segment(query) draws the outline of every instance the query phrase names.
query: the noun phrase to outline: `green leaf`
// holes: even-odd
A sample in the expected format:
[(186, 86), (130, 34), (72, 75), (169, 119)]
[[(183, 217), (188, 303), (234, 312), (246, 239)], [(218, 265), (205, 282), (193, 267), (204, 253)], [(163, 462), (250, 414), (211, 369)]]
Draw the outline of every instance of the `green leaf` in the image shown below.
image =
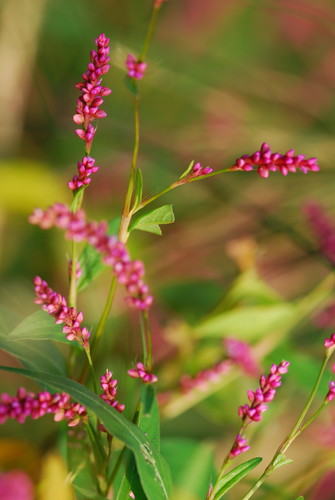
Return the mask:
[(17, 358), (24, 367), (34, 370), (44, 370), (56, 374), (61, 375), (66, 373), (65, 360), (57, 348), (52, 342), (41, 340), (10, 340), (8, 333), (13, 330), (18, 318), (5, 308), (1, 307), (0, 310), (0, 349), (1, 349)]
[(195, 330), (195, 334), (197, 338), (214, 337), (221, 337), (229, 335), (233, 332), (235, 337), (250, 341), (261, 338), (271, 332), (291, 326), (292, 321), (296, 315), (295, 305), (287, 303), (278, 303), (280, 304), (238, 307), (209, 318), (201, 323)]
[(238, 466), (228, 473), (214, 485), (213, 491), (214, 495), (214, 500), (218, 500), (222, 499), (224, 494), (240, 481), (252, 470), (262, 461), (262, 458), (256, 457)]
[(302, 496), (300, 496), (295, 499), (296, 500), (304, 500), (304, 497)]
[(10, 367), (0, 366), (0, 369), (28, 376), (37, 382), (67, 393), (75, 400), (94, 413), (102, 423), (110, 434), (122, 441), (135, 455), (136, 464), (144, 491), (147, 496), (148, 500), (168, 500), (171, 484), (170, 471), (164, 459), (151, 444), (147, 438), (141, 430), (113, 408), (101, 400), (98, 396), (82, 385), (74, 381), (61, 376)]
[(139, 217), (133, 222), (131, 224), (129, 228), (130, 232), (134, 229), (145, 231), (160, 235), (162, 234), (159, 224), (169, 224), (175, 221), (172, 205), (165, 205), (151, 211), (150, 212)]
[[(152, 385), (144, 385), (141, 392), (140, 407), (138, 418), (138, 427), (142, 430), (149, 440), (153, 447), (159, 452), (160, 438), (160, 432), (159, 411), (155, 391)], [(126, 470), (122, 479), (116, 500), (128, 500), (130, 490), (134, 493), (136, 500), (146, 500), (146, 498), (142, 488), (139, 482), (139, 478), (135, 460), (133, 454), (129, 454), (128, 458)]]
[(180, 438), (168, 438), (162, 440), (161, 447), (162, 453), (170, 466), (174, 485), (181, 498), (205, 498), (208, 490), (208, 484), (209, 478), (215, 475), (213, 447), (207, 443), (194, 441), (190, 439)]
[[(79, 263), (82, 273), (78, 280), (77, 285), (78, 291), (81, 291), (87, 287), (107, 266), (102, 262), (101, 254), (94, 248), (91, 245), (87, 244), (84, 248), (79, 258)], [(110, 235), (117, 234), (120, 225), (121, 217), (116, 217), (109, 222), (108, 227), (107, 234)]]
[(88, 186), (84, 186), (82, 187), (76, 191), (72, 200), (70, 207), (71, 212), (76, 212), (79, 208), (81, 204), (83, 197), (83, 193), (84, 189)]
[(46, 312), (44, 311), (37, 311), (26, 318), (11, 331), (8, 336), (8, 340), (16, 341), (19, 340), (52, 340), (69, 344), (77, 344), (67, 340), (65, 335), (62, 331), (62, 326), (55, 323), (55, 319)]
[(141, 170), (138, 168), (136, 171), (135, 191), (134, 192), (134, 204), (133, 209), (137, 209), (137, 208), (140, 204), (142, 200), (143, 190), (143, 178)]
[(191, 171), (194, 165), (194, 160), (192, 160), (189, 165), (188, 167), (179, 178), (179, 180), (181, 180), (187, 176)]
[(125, 86), (136, 96), (138, 96), (138, 90), (137, 86), (136, 81), (135, 79), (130, 77), (127, 75), (124, 80)]
[(280, 453), (276, 458), (273, 464), (274, 469), (275, 469), (287, 464), (293, 463), (293, 461), (292, 459), (288, 459), (284, 454)]

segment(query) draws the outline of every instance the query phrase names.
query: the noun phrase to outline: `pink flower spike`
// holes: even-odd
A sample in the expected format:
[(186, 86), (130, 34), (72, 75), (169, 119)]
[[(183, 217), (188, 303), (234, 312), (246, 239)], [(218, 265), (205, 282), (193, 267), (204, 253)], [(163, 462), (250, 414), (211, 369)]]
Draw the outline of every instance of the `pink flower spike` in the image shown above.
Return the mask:
[(128, 54), (127, 61), (126, 59), (126, 64), (128, 71), (128, 75), (130, 78), (139, 79), (143, 78), (147, 65), (146, 63), (142, 61), (138, 61), (133, 54)]
[(238, 434), (236, 438), (232, 448), (229, 454), (229, 458), (232, 459), (239, 455), (240, 454), (245, 452), (249, 450), (251, 446), (246, 445), (246, 439), (239, 434)]
[(284, 155), (277, 153), (272, 153), (268, 144), (264, 142), (261, 146), (260, 150), (250, 155), (244, 155), (236, 160), (231, 170), (238, 170), (249, 171), (256, 167), (259, 175), (264, 178), (268, 178), (270, 172), (278, 170), (285, 176), (290, 172), (293, 173), (298, 169), (303, 173), (307, 173), (309, 171), (315, 172), (319, 171), (316, 158), (305, 159), (305, 155), (298, 155), (294, 156), (294, 151), (291, 149)]
[(149, 384), (157, 382), (158, 378), (156, 375), (147, 372), (145, 366), (140, 362), (136, 364), (136, 368), (128, 370), (128, 375), (133, 378), (140, 378), (142, 379), (144, 383)]

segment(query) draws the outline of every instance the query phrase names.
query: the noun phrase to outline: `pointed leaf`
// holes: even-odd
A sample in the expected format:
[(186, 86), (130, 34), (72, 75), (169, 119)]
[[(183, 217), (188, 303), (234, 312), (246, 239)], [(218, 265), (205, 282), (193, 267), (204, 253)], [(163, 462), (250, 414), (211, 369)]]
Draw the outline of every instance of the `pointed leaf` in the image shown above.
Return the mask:
[[(77, 287), (78, 291), (81, 291), (87, 287), (107, 266), (102, 262), (101, 254), (94, 248), (90, 245), (88, 243), (84, 248), (79, 258), (79, 265), (82, 272), (81, 276), (78, 278)], [(121, 219), (120, 217), (116, 217), (109, 222), (108, 227), (107, 234), (110, 235), (117, 234), (119, 229)]]
[(292, 459), (288, 459), (284, 454), (280, 453), (276, 458), (273, 464), (274, 468), (275, 469), (287, 464), (293, 463), (293, 461)]
[(68, 341), (65, 335), (62, 331), (62, 326), (55, 323), (55, 319), (44, 311), (37, 311), (26, 318), (11, 331), (8, 336), (8, 340), (16, 341), (19, 340), (52, 340), (64, 343), (73, 344), (73, 342)]
[(133, 209), (136, 209), (140, 204), (142, 200), (143, 188), (143, 178), (141, 170), (138, 168), (136, 171), (135, 191), (134, 192), (134, 204)]
[(147, 496), (148, 500), (168, 500), (171, 483), (170, 471), (164, 459), (151, 444), (147, 438), (141, 430), (84, 386), (72, 380), (61, 376), (10, 367), (0, 366), (0, 369), (25, 375), (39, 383), (67, 393), (76, 401), (86, 407), (89, 411), (93, 412), (102, 423), (110, 434), (116, 437), (124, 443), (135, 455), (137, 469), (141, 480), (142, 486)]
[(150, 232), (157, 234), (161, 234), (160, 224), (169, 224), (175, 221), (172, 205), (165, 205), (151, 211), (150, 212), (139, 217), (133, 222), (131, 224), (129, 230), (131, 231), (134, 229)]
[(136, 96), (138, 96), (138, 90), (137, 86), (136, 81), (135, 79), (130, 77), (127, 75), (124, 80), (125, 86)]
[(0, 349), (1, 349), (17, 358), (24, 367), (34, 370), (45, 370), (52, 373), (59, 374), (65, 374), (66, 370), (64, 358), (52, 342), (39, 340), (20, 340), (14, 341), (9, 339), (8, 333), (12, 331), (17, 321), (17, 317), (4, 307), (0, 307)]
[(189, 165), (188, 167), (179, 178), (179, 180), (181, 180), (187, 176), (191, 171), (194, 165), (194, 160), (192, 160)]
[(214, 485), (213, 494), (214, 492), (214, 500), (221, 500), (224, 494), (240, 481), (252, 470), (262, 461), (262, 458), (256, 457), (238, 466), (228, 473)]

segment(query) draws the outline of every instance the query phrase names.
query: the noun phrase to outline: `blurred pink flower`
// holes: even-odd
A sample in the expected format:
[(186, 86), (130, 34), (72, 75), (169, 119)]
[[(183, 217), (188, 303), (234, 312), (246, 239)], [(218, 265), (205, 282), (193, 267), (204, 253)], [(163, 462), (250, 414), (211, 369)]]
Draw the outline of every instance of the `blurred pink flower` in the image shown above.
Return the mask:
[(19, 470), (13, 470), (8, 472), (0, 473), (0, 496), (1, 500), (34, 500), (35, 497), (34, 492), (34, 486), (32, 481), (29, 475), (23, 471)]

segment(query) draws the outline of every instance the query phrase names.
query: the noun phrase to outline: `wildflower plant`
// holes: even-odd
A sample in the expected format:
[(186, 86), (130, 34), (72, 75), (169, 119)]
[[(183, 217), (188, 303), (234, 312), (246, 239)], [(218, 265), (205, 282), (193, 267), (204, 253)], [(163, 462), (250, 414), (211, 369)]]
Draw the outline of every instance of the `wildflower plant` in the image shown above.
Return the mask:
[[(222, 347), (224, 354), (213, 363), (194, 374), (183, 374), (174, 390), (161, 388), (154, 359), (150, 312), (156, 303), (147, 282), (144, 263), (131, 255), (127, 242), (135, 229), (161, 234), (161, 225), (174, 223), (174, 215), (170, 204), (147, 211), (146, 207), (167, 193), (186, 184), (237, 171), (248, 173), (255, 168), (262, 179), (266, 179), (270, 172), (279, 172), (285, 176), (290, 173), (313, 173), (319, 170), (317, 160), (289, 150), (284, 154), (271, 152), (269, 144), (263, 143), (259, 151), (239, 157), (233, 165), (217, 170), (194, 161), (169, 185), (153, 195), (143, 197), (143, 175), (138, 163), (140, 143), (140, 81), (149, 75), (150, 65), (147, 61), (147, 55), (159, 12), (167, 0), (154, 0), (148, 32), (140, 55), (129, 54), (124, 65), (126, 83), (131, 91), (134, 104), (134, 143), (128, 183), (117, 234), (111, 234), (108, 222), (91, 220), (83, 206), (86, 188), (94, 190), (95, 175), (99, 170), (92, 152), (97, 132), (97, 123), (107, 116), (104, 100), (112, 91), (103, 85), (103, 78), (110, 69), (110, 39), (103, 33), (97, 37), (81, 82), (76, 85), (80, 93), (73, 119), (77, 127), (75, 133), (84, 145), (84, 156), (78, 161), (77, 171), (67, 183), (73, 199), (66, 204), (58, 202), (46, 208), (35, 208), (28, 221), (44, 230), (56, 228), (64, 233), (70, 249), (68, 291), (57, 291), (40, 276), (34, 276), (35, 302), (43, 311), (27, 318), (9, 335), (11, 342), (1, 337), (0, 347), (13, 354), (17, 353), (14, 340), (24, 339), (28, 329), (34, 339), (53, 339), (66, 345), (62, 355), (51, 347), (50, 370), (44, 365), (32, 365), (26, 355), (18, 356), (23, 368), (1, 366), (4, 371), (22, 374), (36, 382), (42, 388), (38, 393), (19, 387), (15, 396), (3, 393), (0, 400), (0, 423), (4, 425), (9, 418), (23, 425), (27, 418), (39, 419), (51, 413), (55, 422), (65, 421), (67, 426), (81, 428), (85, 436), (82, 441), (83, 463), (68, 463), (77, 497), (84, 498), (124, 500), (128, 498), (160, 500), (173, 498), (174, 491), (168, 462), (160, 451), (160, 432), (159, 415), (176, 414), (196, 404), (203, 394), (211, 395), (211, 390), (231, 381), (239, 371), (250, 377), (259, 377), (259, 387), (247, 392), (248, 403), (236, 405), (236, 432), (232, 436), (230, 448), (221, 454), (222, 465), (214, 476), (209, 473), (203, 498), (218, 500), (260, 464), (261, 457), (250, 458), (234, 467), (235, 460), (246, 453), (252, 454), (253, 448), (248, 426), (260, 425), (264, 412), (269, 411), (285, 376), (285, 384), (289, 383), (289, 360), (280, 360), (271, 365), (267, 374), (261, 374), (260, 363), (248, 343), (226, 335)], [(120, 284), (124, 288), (127, 307), (136, 311), (141, 347), (127, 373), (141, 388), (140, 397), (135, 394), (118, 395), (118, 377), (124, 377), (111, 365), (99, 374), (97, 360), (101, 340), (111, 335), (106, 326), (114, 303), (115, 293)], [(285, 453), (293, 442), (335, 397), (335, 381), (331, 380), (321, 405), (310, 414), (310, 410), (325, 370), (335, 348), (335, 333), (324, 340), (324, 358), (312, 391), (294, 427), (278, 447), (268, 465), (244, 494), (243, 500), (248, 500), (277, 468), (292, 461)], [(110, 287), (97, 325), (90, 325), (80, 305), (81, 283), (90, 284), (89, 273), (96, 264), (96, 256), (110, 275)], [(317, 207), (308, 208), (308, 215), (320, 238), (320, 244), (328, 257), (332, 258), (331, 233), (326, 222), (319, 219)], [(80, 467), (93, 479), (87, 488), (76, 470)], [(134, 397), (138, 399), (133, 417), (125, 416), (127, 405), (133, 406)], [(61, 368), (53, 371), (51, 358), (61, 356)], [(82, 259), (85, 252), (95, 258)]]

